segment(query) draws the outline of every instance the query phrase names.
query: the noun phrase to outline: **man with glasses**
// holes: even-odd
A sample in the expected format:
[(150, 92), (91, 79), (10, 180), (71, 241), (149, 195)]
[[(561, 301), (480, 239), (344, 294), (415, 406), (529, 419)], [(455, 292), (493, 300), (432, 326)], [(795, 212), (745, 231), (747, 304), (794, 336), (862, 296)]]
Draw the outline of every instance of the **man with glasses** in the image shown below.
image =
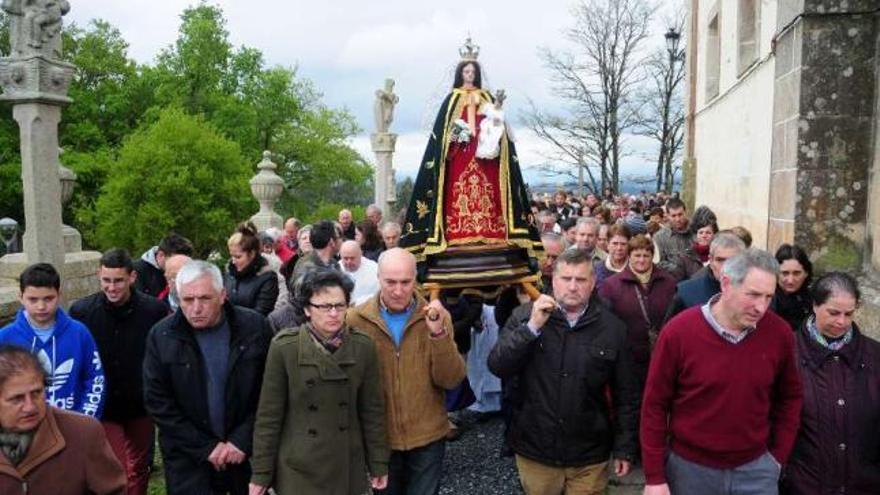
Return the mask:
[(438, 300), (429, 303), (415, 293), (416, 281), (416, 258), (410, 253), (400, 248), (394, 248), (382, 253), (378, 263), (379, 292), (369, 300), (348, 312), (347, 321), (351, 327), (371, 335), (376, 345), (384, 386), (386, 426), (389, 444), (392, 450), (389, 467), (388, 489), (378, 493), (389, 495), (408, 494), (436, 494), (439, 490), (446, 436), (449, 429), (445, 404), (445, 391), (456, 387), (465, 378), (465, 364), (455, 345), (451, 317)]
[(562, 237), (558, 234), (550, 232), (541, 235), (541, 239), (544, 247), (544, 259), (541, 264), (542, 282), (545, 291), (549, 291), (551, 286), (553, 271), (553, 267), (557, 258), (561, 254), (564, 249)]

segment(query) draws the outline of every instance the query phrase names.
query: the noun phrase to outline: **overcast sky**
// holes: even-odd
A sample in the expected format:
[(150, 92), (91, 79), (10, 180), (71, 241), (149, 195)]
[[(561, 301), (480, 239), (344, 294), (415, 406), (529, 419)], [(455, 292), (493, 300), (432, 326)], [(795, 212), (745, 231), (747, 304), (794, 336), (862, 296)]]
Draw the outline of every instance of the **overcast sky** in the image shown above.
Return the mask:
[[(296, 66), (302, 76), (310, 78), (323, 93), (327, 105), (352, 111), (363, 131), (351, 144), (372, 162), (368, 135), (373, 129), (372, 107), (375, 93), (387, 76), (397, 80), (395, 91), (400, 97), (391, 131), (400, 134), (393, 164), (400, 175), (413, 175), (417, 169), (438, 104), (449, 89), (452, 69), (459, 59), (458, 50), (469, 33), (481, 48), (480, 59), (491, 89), (504, 88), (509, 96), (505, 107), (515, 126), (517, 114), (525, 108), (528, 97), (547, 109), (561, 105), (550, 93), (548, 74), (538, 56), (539, 46), (554, 49), (567, 47), (562, 31), (571, 25), (569, 0), (546, 0), (542, 2), (487, 0), (479, 2), (424, 2), (409, 0), (383, 0), (379, 3), (360, 0), (216, 0), (212, 2), (223, 9), (232, 43), (261, 49), (269, 65)], [(151, 62), (159, 51), (175, 41), (183, 7), (196, 3), (177, 0), (70, 0), (72, 9), (65, 20), (84, 26), (93, 18), (103, 18), (119, 29), (129, 44), (129, 55), (140, 63)], [(516, 132), (520, 162), (527, 166), (542, 161), (541, 152), (545, 145), (519, 127)], [(629, 168), (649, 162), (649, 146), (639, 145), (640, 151), (628, 160)], [(661, 43), (663, 27), (658, 24), (656, 37)]]

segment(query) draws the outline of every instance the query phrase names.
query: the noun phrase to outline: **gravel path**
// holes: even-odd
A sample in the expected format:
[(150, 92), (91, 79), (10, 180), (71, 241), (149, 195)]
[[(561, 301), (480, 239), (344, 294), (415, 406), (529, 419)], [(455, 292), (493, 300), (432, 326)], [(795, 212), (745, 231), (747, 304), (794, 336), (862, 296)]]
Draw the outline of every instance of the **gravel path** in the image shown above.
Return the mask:
[[(500, 457), (500, 448), (502, 444), (503, 421), (497, 415), (485, 420), (473, 413), (465, 412), (460, 419), (465, 432), (457, 441), (448, 443), (444, 466), (444, 475), (441, 485), (440, 495), (519, 495), (524, 494), (520, 486), (513, 457)], [(609, 495), (641, 495), (644, 479), (641, 470), (637, 470), (621, 480), (612, 480), (618, 483), (610, 488)]]

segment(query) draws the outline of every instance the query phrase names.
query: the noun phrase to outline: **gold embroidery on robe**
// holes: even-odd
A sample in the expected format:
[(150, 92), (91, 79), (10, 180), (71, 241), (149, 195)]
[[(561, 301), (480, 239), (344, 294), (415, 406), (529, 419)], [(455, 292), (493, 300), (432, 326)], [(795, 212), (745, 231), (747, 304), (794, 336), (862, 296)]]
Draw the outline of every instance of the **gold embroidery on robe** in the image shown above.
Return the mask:
[(417, 209), (417, 213), (420, 220), (422, 219), (430, 213), (430, 210), (425, 202), (418, 200), (416, 201)]
[(498, 193), (496, 185), (492, 184), (475, 159), (471, 161), (453, 185), (451, 199), (453, 206), (453, 213), (447, 220), (447, 229), (449, 233), (457, 235), (496, 235), (505, 233), (505, 224), (501, 214), (495, 207), (495, 199)]

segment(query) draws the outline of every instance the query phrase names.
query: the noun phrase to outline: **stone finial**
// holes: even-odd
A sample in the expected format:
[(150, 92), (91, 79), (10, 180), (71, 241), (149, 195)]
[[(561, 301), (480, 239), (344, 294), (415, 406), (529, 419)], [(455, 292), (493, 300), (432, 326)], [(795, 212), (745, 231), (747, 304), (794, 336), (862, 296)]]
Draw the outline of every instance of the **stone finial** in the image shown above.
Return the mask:
[[(61, 183), (61, 200), (62, 206), (66, 206), (71, 198), (75, 187), (77, 177), (76, 173), (59, 162), (59, 176)], [(64, 150), (59, 147), (59, 159), (63, 154)]]
[(63, 25), (63, 18), (70, 10), (70, 3), (66, 0), (3, 0), (0, 8), (10, 16), (11, 54), (13, 58), (26, 58), (36, 56), (41, 56), (50, 60), (57, 60), (61, 58), (61, 33)]
[(260, 205), (260, 211), (251, 218), (257, 228), (263, 230), (273, 227), (283, 228), (283, 219), (274, 211), (274, 207), (283, 192), (284, 186), (284, 180), (276, 174), (277, 165), (271, 161), (271, 152), (264, 151), (262, 160), (257, 166), (259, 172), (249, 181), (252, 193)]
[(376, 99), (374, 105), (374, 115), (376, 130), (376, 134), (383, 134), (388, 132), (393, 121), (393, 114), (395, 105), (399, 102), (399, 97), (393, 93), (395, 82), (392, 78), (386, 78), (384, 88), (376, 91)]

